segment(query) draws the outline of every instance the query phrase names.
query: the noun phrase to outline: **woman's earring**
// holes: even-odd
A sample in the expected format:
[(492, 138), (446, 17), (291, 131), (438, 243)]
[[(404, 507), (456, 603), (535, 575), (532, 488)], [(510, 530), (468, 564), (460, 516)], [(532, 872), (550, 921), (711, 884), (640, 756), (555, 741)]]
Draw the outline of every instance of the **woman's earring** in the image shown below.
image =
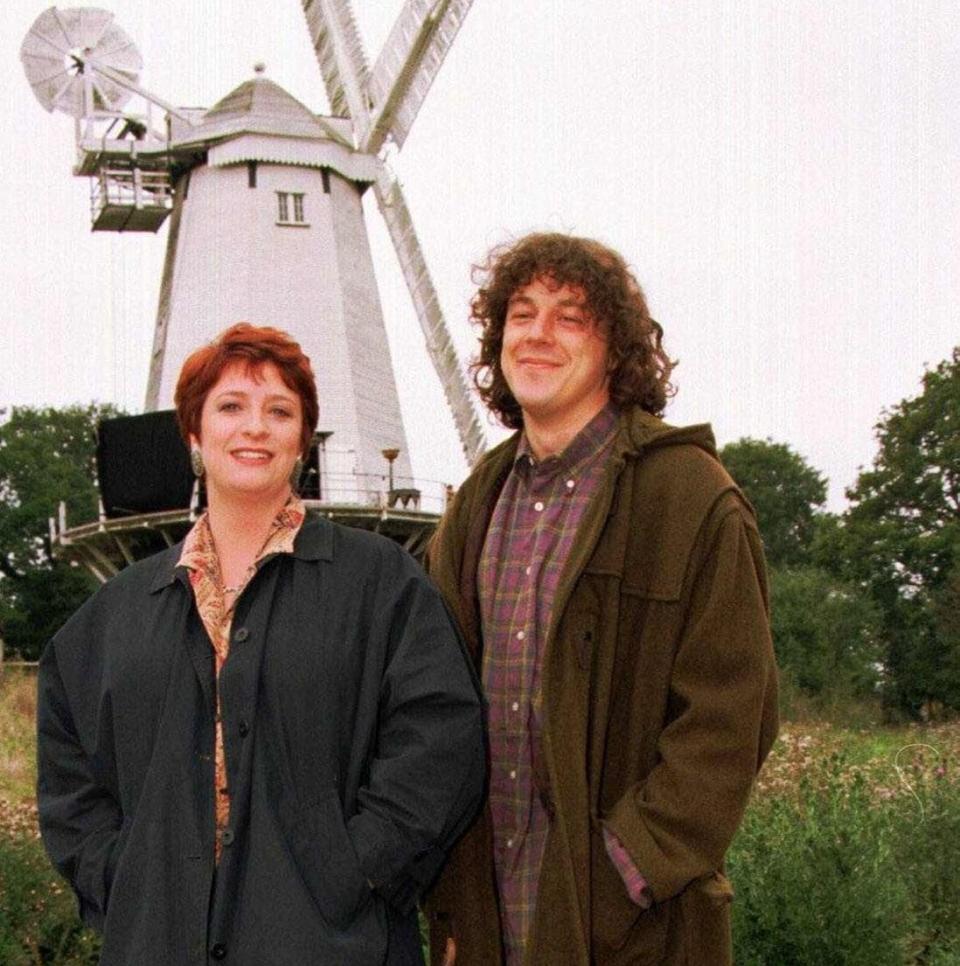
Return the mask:
[(204, 474), (205, 468), (201, 452), (198, 448), (192, 448), (190, 454), (190, 460), (192, 471), (197, 478), (201, 478)]
[(290, 484), (295, 493), (299, 491), (300, 477), (301, 477), (304, 465), (302, 458), (297, 457), (290, 475)]

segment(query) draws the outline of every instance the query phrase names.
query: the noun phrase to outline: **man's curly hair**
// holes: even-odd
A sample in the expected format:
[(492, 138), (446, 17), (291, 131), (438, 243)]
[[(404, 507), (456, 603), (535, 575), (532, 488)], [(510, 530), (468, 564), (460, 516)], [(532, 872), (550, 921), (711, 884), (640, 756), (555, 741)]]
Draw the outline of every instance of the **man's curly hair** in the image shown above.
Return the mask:
[(662, 327), (651, 317), (641, 288), (621, 256), (598, 241), (559, 233), (533, 233), (516, 242), (494, 247), (484, 262), (474, 267), (474, 281), (481, 286), (471, 303), (471, 321), (481, 329), (479, 354), (470, 366), (474, 382), (484, 403), (507, 428), (522, 428), (523, 414), (503, 375), (500, 361), (506, 315), (511, 295), (540, 276), (585, 290), (588, 308), (606, 338), (610, 379), (610, 397), (616, 406), (638, 405), (650, 414), (660, 416), (675, 390), (668, 380), (676, 363), (668, 357), (662, 346)]

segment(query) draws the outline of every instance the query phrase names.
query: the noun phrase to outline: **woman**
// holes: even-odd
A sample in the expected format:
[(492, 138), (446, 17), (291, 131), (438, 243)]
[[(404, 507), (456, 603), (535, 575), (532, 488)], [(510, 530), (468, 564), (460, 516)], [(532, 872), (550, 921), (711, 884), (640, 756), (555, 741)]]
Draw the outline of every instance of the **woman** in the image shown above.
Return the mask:
[(222, 962), (249, 965), (420, 963), (415, 903), (481, 799), (484, 768), (480, 699), (458, 637), (438, 596), (411, 558), (389, 540), (321, 519), (308, 521), (293, 486), (318, 420), (317, 394), (309, 361), (286, 333), (239, 323), (188, 358), (176, 389), (177, 416), (196, 472), (205, 478), (209, 506), (181, 544), (127, 568), (95, 594), (48, 644), (40, 665), (38, 723), (40, 827), (49, 855), (77, 893), (82, 919), (104, 932), (102, 963), (143, 966)]

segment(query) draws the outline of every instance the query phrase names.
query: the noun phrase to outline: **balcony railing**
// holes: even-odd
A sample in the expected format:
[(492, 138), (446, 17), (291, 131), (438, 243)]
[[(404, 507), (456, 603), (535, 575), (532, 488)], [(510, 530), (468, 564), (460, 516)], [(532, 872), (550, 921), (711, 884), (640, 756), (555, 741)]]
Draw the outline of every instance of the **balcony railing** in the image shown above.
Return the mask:
[(172, 192), (169, 172), (164, 169), (150, 170), (134, 166), (129, 168), (105, 167), (99, 169), (96, 177), (91, 178), (91, 212), (93, 231), (156, 231), (172, 209)]
[(300, 493), (304, 499), (330, 505), (417, 511), (441, 515), (453, 490), (450, 486), (437, 481), (423, 480), (400, 476), (393, 477), (392, 482), (388, 474), (328, 473), (322, 474), (309, 466), (301, 479)]

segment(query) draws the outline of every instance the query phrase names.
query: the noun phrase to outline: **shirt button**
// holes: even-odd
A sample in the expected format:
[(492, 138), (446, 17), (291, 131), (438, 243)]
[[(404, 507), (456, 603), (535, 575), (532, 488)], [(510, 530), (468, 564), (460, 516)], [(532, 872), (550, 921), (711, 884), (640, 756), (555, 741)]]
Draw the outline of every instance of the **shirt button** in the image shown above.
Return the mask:
[(222, 943), (214, 943), (210, 949), (210, 955), (213, 960), (223, 960), (226, 956), (226, 945)]
[(240, 643), (246, 641), (249, 637), (249, 630), (245, 627), (241, 627), (235, 632), (234, 637), (234, 641)]
[(525, 573), (528, 577), (531, 573), (531, 569), (533, 569), (529, 566), (528, 565), (525, 569)]
[(244, 720), (240, 720), (238, 727), (238, 731), (241, 737), (246, 737), (250, 731), (249, 724)]
[(575, 481), (572, 479), (568, 479), (566, 482), (566, 487), (569, 489), (573, 489), (575, 485)]
[(515, 701), (511, 704), (511, 709), (515, 712), (519, 710), (519, 703)]
[(544, 509), (544, 505), (542, 501), (537, 501), (534, 505), (534, 509), (539, 512)]
[(232, 829), (227, 828), (223, 830), (221, 837), (222, 844), (225, 846), (231, 845), (234, 841), (234, 833)]
[(509, 773), (509, 777), (514, 780), (516, 779), (516, 770), (511, 770)]
[(525, 636), (525, 631), (521, 630), (517, 632), (516, 636), (518, 640), (524, 640)]
[(506, 843), (508, 848), (512, 848), (514, 843), (514, 838), (509, 838)]

